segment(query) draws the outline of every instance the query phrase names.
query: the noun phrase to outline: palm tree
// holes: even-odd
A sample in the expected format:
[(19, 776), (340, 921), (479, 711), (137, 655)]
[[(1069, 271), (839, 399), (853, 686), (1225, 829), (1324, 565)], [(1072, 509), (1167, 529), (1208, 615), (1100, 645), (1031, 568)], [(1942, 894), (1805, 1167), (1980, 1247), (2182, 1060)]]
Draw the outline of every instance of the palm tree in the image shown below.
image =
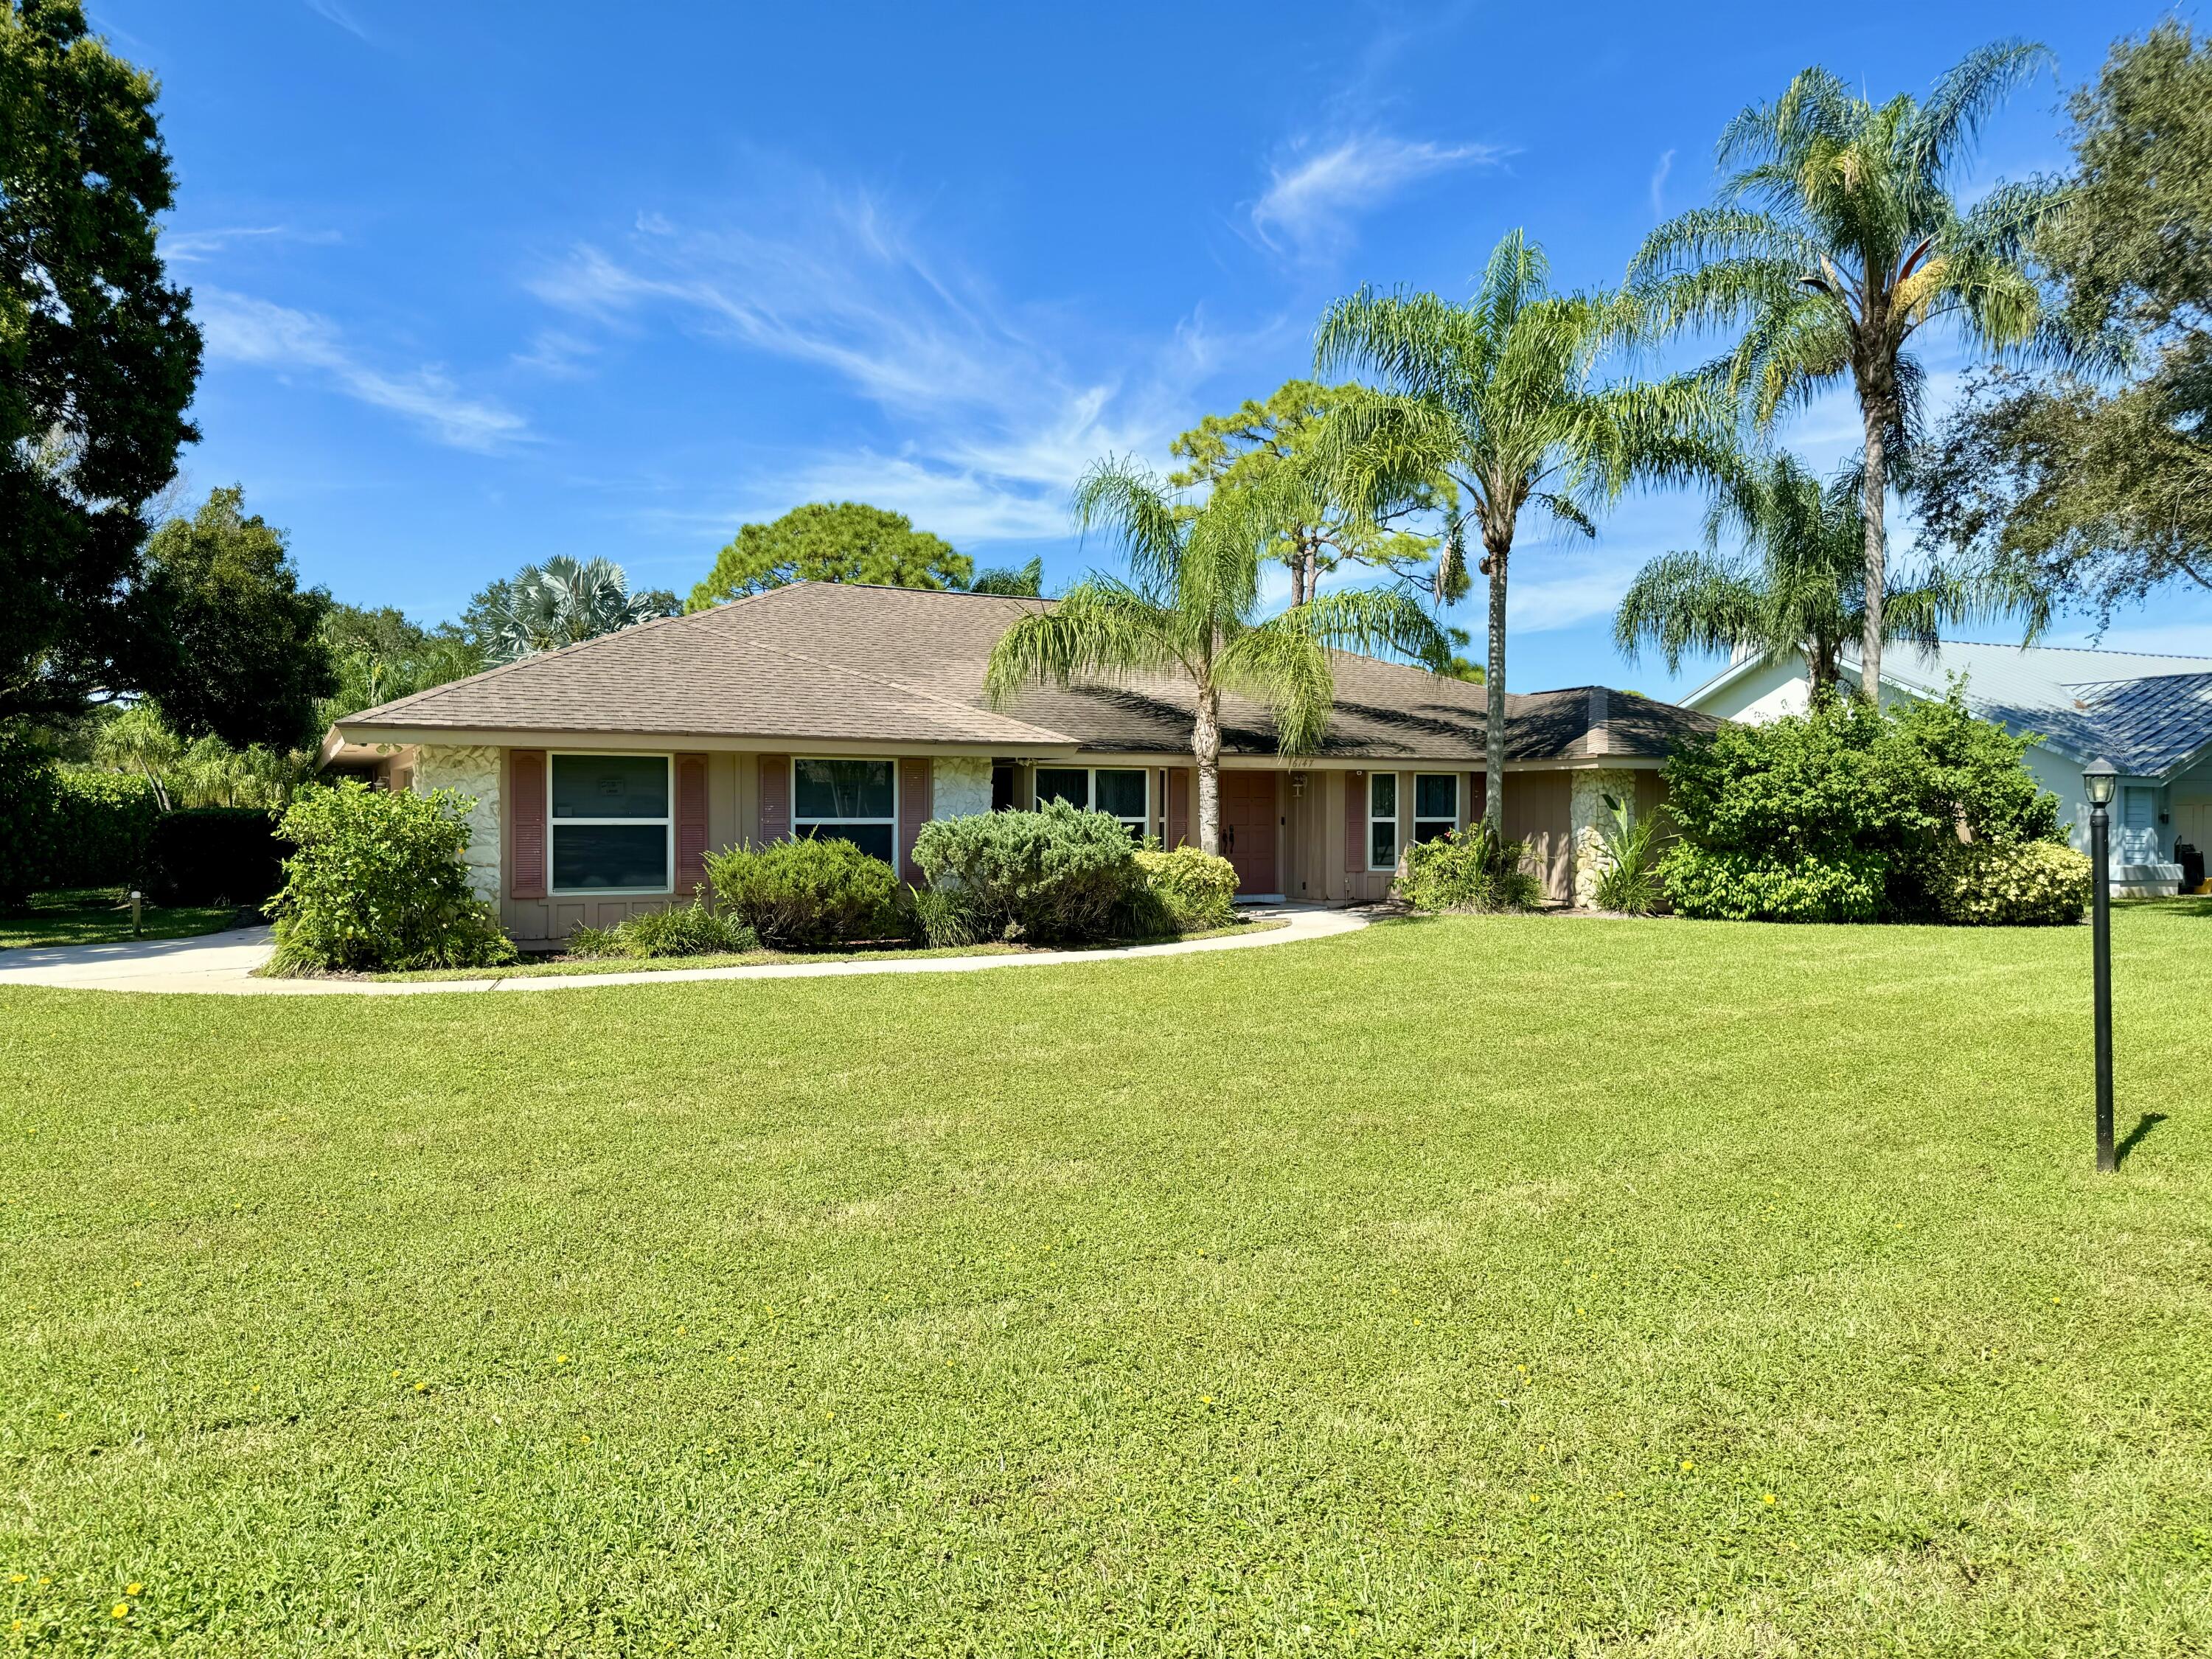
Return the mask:
[(1445, 518), (1446, 549), (1438, 586), (1446, 592), (1471, 528), (1482, 541), (1481, 573), (1489, 578), (1486, 818), (1501, 835), (1505, 748), (1505, 641), (1509, 563), (1524, 510), (1587, 536), (1596, 533), (1591, 515), (1634, 482), (1683, 482), (1714, 474), (1730, 449), (1730, 417), (1723, 398), (1698, 377), (1593, 385), (1598, 358), (1623, 330), (1625, 313), (1612, 298), (1551, 293), (1543, 252), (1516, 230), (1499, 242), (1470, 301), (1460, 306), (1430, 294), (1379, 295), (1365, 289), (1332, 305), (1319, 325), (1316, 357), (1321, 373), (1364, 368), (1381, 384), (1346, 397), (1321, 449), (1340, 493), (1357, 504), (1398, 500), (1417, 482), (1444, 477), (1458, 493)]
[[(1862, 484), (1855, 469), (1825, 485), (1795, 458), (1784, 453), (1750, 466), (1719, 491), (1707, 522), (1705, 550), (1668, 552), (1644, 565), (1621, 600), (1613, 622), (1616, 644), (1631, 661), (1645, 643), (1657, 647), (1671, 672), (1689, 652), (1725, 649), (1769, 657), (1796, 652), (1804, 657), (1814, 699), (1832, 694), (1838, 684), (1840, 647), (1863, 633), (1864, 540)], [(1939, 575), (1910, 586), (1887, 585), (1882, 623), (1885, 636), (1934, 644), (1943, 617), (1968, 608), (1968, 594)], [(1733, 531), (1743, 550), (1734, 557), (1721, 553), (1721, 541)]]
[(2055, 187), (2002, 185), (1962, 212), (1953, 189), (1981, 125), (2008, 92), (2051, 60), (2042, 46), (2008, 41), (1974, 52), (1941, 78), (1924, 105), (1904, 94), (1876, 106), (1820, 67), (1802, 70), (1774, 103), (1747, 107), (1728, 126), (1718, 144), (1718, 165), (1737, 169), (1721, 188), (1722, 204), (1683, 214), (1653, 231), (1629, 268), (1630, 291), (1650, 332), (1744, 324), (1745, 331), (1727, 361), (1728, 380), (1761, 426), (1849, 374), (1863, 431), (1862, 694), (1876, 696), (1888, 592), (1885, 514), (1892, 448), (1907, 441), (1923, 374), (1905, 346), (1919, 330), (1946, 321), (1971, 343), (1997, 352), (2057, 338), (2027, 264), (2028, 240), (2061, 201)]
[(1439, 667), (1449, 655), (1444, 640), (1425, 609), (1401, 592), (1348, 590), (1312, 600), (1264, 620), (1259, 617), (1261, 562), (1291, 507), (1275, 492), (1218, 488), (1194, 510), (1183, 510), (1152, 473), (1110, 458), (1094, 465), (1078, 486), (1074, 508), (1080, 530), (1110, 533), (1127, 558), (1131, 580), (1093, 572), (1049, 609), (1023, 617), (1000, 639), (988, 662), (985, 689), (993, 703), (1004, 704), (1029, 684), (1068, 684), (1078, 677), (1175, 676), (1190, 686), (1193, 701), (1192, 749), (1199, 773), (1199, 843), (1207, 854), (1219, 854), (1220, 703), (1224, 691), (1266, 702), (1273, 715), (1279, 749), (1286, 757), (1312, 752), (1325, 734), (1334, 703), (1334, 678), (1328, 647), (1389, 651)]
[(526, 567), (510, 581), (498, 584), (487, 592), (481, 627), (487, 638), (486, 656), (490, 662), (503, 663), (605, 635), (653, 618), (677, 614), (675, 595), (658, 589), (631, 594), (623, 567), (600, 556), (584, 562), (557, 555), (539, 565)]

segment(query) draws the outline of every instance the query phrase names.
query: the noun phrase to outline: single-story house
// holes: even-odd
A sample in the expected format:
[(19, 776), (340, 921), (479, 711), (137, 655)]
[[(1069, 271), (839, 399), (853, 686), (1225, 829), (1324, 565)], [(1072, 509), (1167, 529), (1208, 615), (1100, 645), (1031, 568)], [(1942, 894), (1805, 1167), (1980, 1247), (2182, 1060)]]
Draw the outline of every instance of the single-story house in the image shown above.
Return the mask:
[[(2027, 765), (2054, 795), (2073, 846), (2087, 850), (2089, 809), (2081, 781), (2082, 768), (2101, 756), (2122, 773), (2112, 814), (2112, 889), (2115, 893), (2173, 894), (2182, 881), (2176, 845), (2212, 852), (2212, 658), (2061, 647), (1946, 641), (1934, 647), (1893, 643), (1882, 653), (1882, 702), (1943, 696), (1954, 677), (1962, 677), (1962, 696), (1974, 713), (2043, 741), (2027, 755)], [(1756, 722), (1806, 708), (1810, 679), (1802, 659), (1745, 657), (1685, 697), (1686, 707), (1728, 720)], [(1861, 680), (1856, 653), (1844, 652), (1841, 676), (1855, 691)]]
[[(449, 786), (477, 799), (468, 860), (474, 884), (522, 945), (555, 945), (581, 922), (604, 926), (692, 895), (710, 849), (803, 834), (844, 836), (916, 878), (911, 848), (924, 821), (1059, 798), (1106, 811), (1170, 846), (1195, 839), (1189, 691), (1168, 678), (1034, 689), (994, 709), (982, 690), (987, 658), (1007, 627), (1043, 599), (801, 582), (698, 614), (654, 621), (429, 690), (337, 721), (322, 748), (325, 765), (420, 791)], [(1223, 842), (1246, 896), (1355, 902), (1384, 896), (1404, 847), (1466, 823), (1483, 801), (1485, 689), (1371, 657), (1336, 654), (1337, 712), (1322, 751), (1289, 766), (1279, 756), (1264, 706), (1224, 698)], [(1711, 718), (1601, 687), (1510, 696), (1506, 830), (1526, 839), (1551, 893), (1565, 900), (1591, 879), (1604, 793), (1656, 805), (1663, 758), (1685, 738), (1715, 729)]]

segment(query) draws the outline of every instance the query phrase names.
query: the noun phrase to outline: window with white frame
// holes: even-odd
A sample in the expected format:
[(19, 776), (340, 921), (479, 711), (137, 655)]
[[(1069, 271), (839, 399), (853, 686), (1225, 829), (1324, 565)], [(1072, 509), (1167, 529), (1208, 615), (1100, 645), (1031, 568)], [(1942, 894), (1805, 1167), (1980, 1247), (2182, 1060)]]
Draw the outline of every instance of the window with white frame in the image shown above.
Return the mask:
[(669, 891), (672, 884), (673, 828), (669, 757), (663, 756), (556, 753), (550, 756), (548, 774), (551, 890), (556, 893)]
[(1460, 777), (1458, 774), (1417, 774), (1414, 788), (1413, 842), (1417, 844), (1439, 839), (1450, 834), (1458, 825)]
[(887, 863), (896, 864), (896, 763), (888, 760), (802, 759), (793, 761), (793, 836), (843, 839)]
[(1369, 775), (1369, 867), (1375, 870), (1395, 869), (1398, 858), (1398, 778), (1395, 773), (1376, 772)]
[(1039, 767), (1035, 773), (1035, 794), (1039, 805), (1050, 799), (1063, 799), (1073, 806), (1099, 811), (1118, 818), (1134, 837), (1141, 838), (1150, 831), (1150, 773), (1143, 769), (1097, 768), (1094, 769)]

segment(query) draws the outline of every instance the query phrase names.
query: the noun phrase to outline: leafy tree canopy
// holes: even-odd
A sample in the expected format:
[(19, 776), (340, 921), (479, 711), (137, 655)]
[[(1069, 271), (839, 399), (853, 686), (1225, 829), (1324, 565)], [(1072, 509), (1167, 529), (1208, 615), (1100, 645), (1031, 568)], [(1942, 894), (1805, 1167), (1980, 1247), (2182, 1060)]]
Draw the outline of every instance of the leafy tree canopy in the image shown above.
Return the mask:
[(261, 743), (279, 750), (309, 744), (317, 734), (317, 704), (337, 689), (337, 680), (320, 629), (331, 602), (325, 591), (300, 587), (282, 532), (243, 511), (241, 488), (216, 489), (191, 517), (169, 520), (149, 538), (140, 603), (148, 623), (136, 679), (157, 701), (168, 726), (184, 738), (213, 736), (239, 748)]
[(68, 715), (96, 691), (118, 690), (139, 627), (126, 609), (145, 532), (139, 509), (171, 477), (179, 446), (198, 434), (184, 416), (198, 373), (201, 343), (181, 290), (168, 284), (156, 248), (156, 217), (173, 204), (173, 178), (154, 115), (155, 82), (88, 33), (78, 0), (0, 0), (0, 717)]
[(488, 665), (485, 650), (468, 637), (460, 625), (448, 622), (426, 629), (392, 606), (370, 610), (335, 603), (324, 620), (321, 635), (335, 661), (338, 690), (325, 702), (316, 723), (324, 728), (337, 719), (473, 674)]
[(905, 515), (855, 502), (817, 503), (800, 506), (771, 524), (744, 524), (734, 539), (721, 550), (708, 576), (694, 589), (684, 607), (692, 612), (799, 580), (864, 583), (926, 589), (965, 589), (973, 575), (973, 562), (934, 534), (916, 531)]
[(2064, 211), (2039, 235), (2037, 248), (2063, 290), (2066, 324), (2092, 363), (2116, 357), (2129, 371), (2118, 385), (2086, 374), (1986, 374), (1976, 384), (1919, 465), (1922, 512), (1929, 534), (2061, 601), (2081, 605), (2103, 618), (2177, 579), (2212, 588), (2212, 45), (2172, 21), (2114, 48), (2097, 82), (2072, 97), (2076, 167)]
[(1293, 379), (1263, 401), (1248, 399), (1232, 414), (1208, 416), (1171, 444), (1171, 453), (1188, 463), (1168, 479), (1176, 488), (1271, 489), (1291, 481), (1298, 504), (1271, 542), (1267, 556), (1290, 569), (1294, 606), (1316, 595), (1321, 579), (1347, 562), (1370, 566), (1409, 580), (1419, 572), (1447, 603), (1463, 596), (1468, 585), (1463, 567), (1455, 562), (1428, 571), (1442, 539), (1400, 527), (1408, 516), (1438, 510), (1456, 499), (1448, 475), (1412, 483), (1400, 498), (1378, 504), (1370, 512), (1353, 511), (1340, 498), (1319, 456), (1319, 441), (1327, 416), (1356, 394), (1356, 388)]

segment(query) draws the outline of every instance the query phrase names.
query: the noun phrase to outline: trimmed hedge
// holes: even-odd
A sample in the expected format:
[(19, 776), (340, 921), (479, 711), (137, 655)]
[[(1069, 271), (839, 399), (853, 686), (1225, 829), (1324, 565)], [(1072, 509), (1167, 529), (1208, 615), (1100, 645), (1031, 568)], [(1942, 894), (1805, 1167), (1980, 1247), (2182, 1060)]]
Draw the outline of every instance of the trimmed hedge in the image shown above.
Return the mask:
[(707, 868), (719, 909), (753, 933), (760, 944), (779, 950), (796, 950), (896, 936), (905, 931), (896, 905), (899, 884), (893, 867), (841, 838), (802, 837), (753, 848), (732, 848), (707, 858)]
[(31, 892), (51, 884), (44, 878), (52, 859), (58, 785), (56, 770), (47, 755), (21, 730), (0, 725), (0, 908), (13, 910), (24, 907)]
[(55, 842), (44, 886), (56, 888), (126, 886), (137, 883), (144, 871), (149, 842), (161, 813), (152, 782), (137, 775), (74, 768), (58, 772), (54, 805)]
[(1939, 913), (1946, 922), (1961, 925), (2067, 925), (2079, 922), (2093, 893), (2092, 864), (2086, 855), (2055, 843), (2039, 842), (2010, 845), (1984, 842), (1963, 845), (1940, 859), (1931, 883)]
[(145, 854), (144, 888), (154, 902), (165, 905), (261, 905), (284, 886), (283, 859), (294, 850), (294, 843), (278, 833), (275, 815), (258, 808), (206, 807), (179, 810), (159, 817), (153, 824)]
[(1685, 842), (1670, 851), (1657, 867), (1660, 880), (1674, 910), (1692, 919), (1798, 922), (1861, 922), (1875, 921), (1883, 906), (1888, 862), (1880, 853), (1849, 853), (1826, 858), (1802, 854), (1790, 861), (1734, 851), (1717, 852)]
[(1226, 858), (1206, 854), (1195, 847), (1183, 846), (1169, 851), (1143, 850), (1135, 854), (1135, 861), (1146, 884), (1164, 906), (1176, 931), (1190, 932), (1229, 925), (1234, 919), (1233, 900), (1238, 879), (1234, 865)]
[(979, 937), (1034, 942), (1081, 942), (1114, 938), (1131, 931), (1166, 932), (1164, 905), (1151, 925), (1131, 911), (1133, 896), (1149, 896), (1137, 864), (1135, 845), (1118, 819), (1054, 799), (1036, 811), (991, 812), (929, 821), (919, 831), (913, 857), (935, 889), (956, 890), (969, 923)]

